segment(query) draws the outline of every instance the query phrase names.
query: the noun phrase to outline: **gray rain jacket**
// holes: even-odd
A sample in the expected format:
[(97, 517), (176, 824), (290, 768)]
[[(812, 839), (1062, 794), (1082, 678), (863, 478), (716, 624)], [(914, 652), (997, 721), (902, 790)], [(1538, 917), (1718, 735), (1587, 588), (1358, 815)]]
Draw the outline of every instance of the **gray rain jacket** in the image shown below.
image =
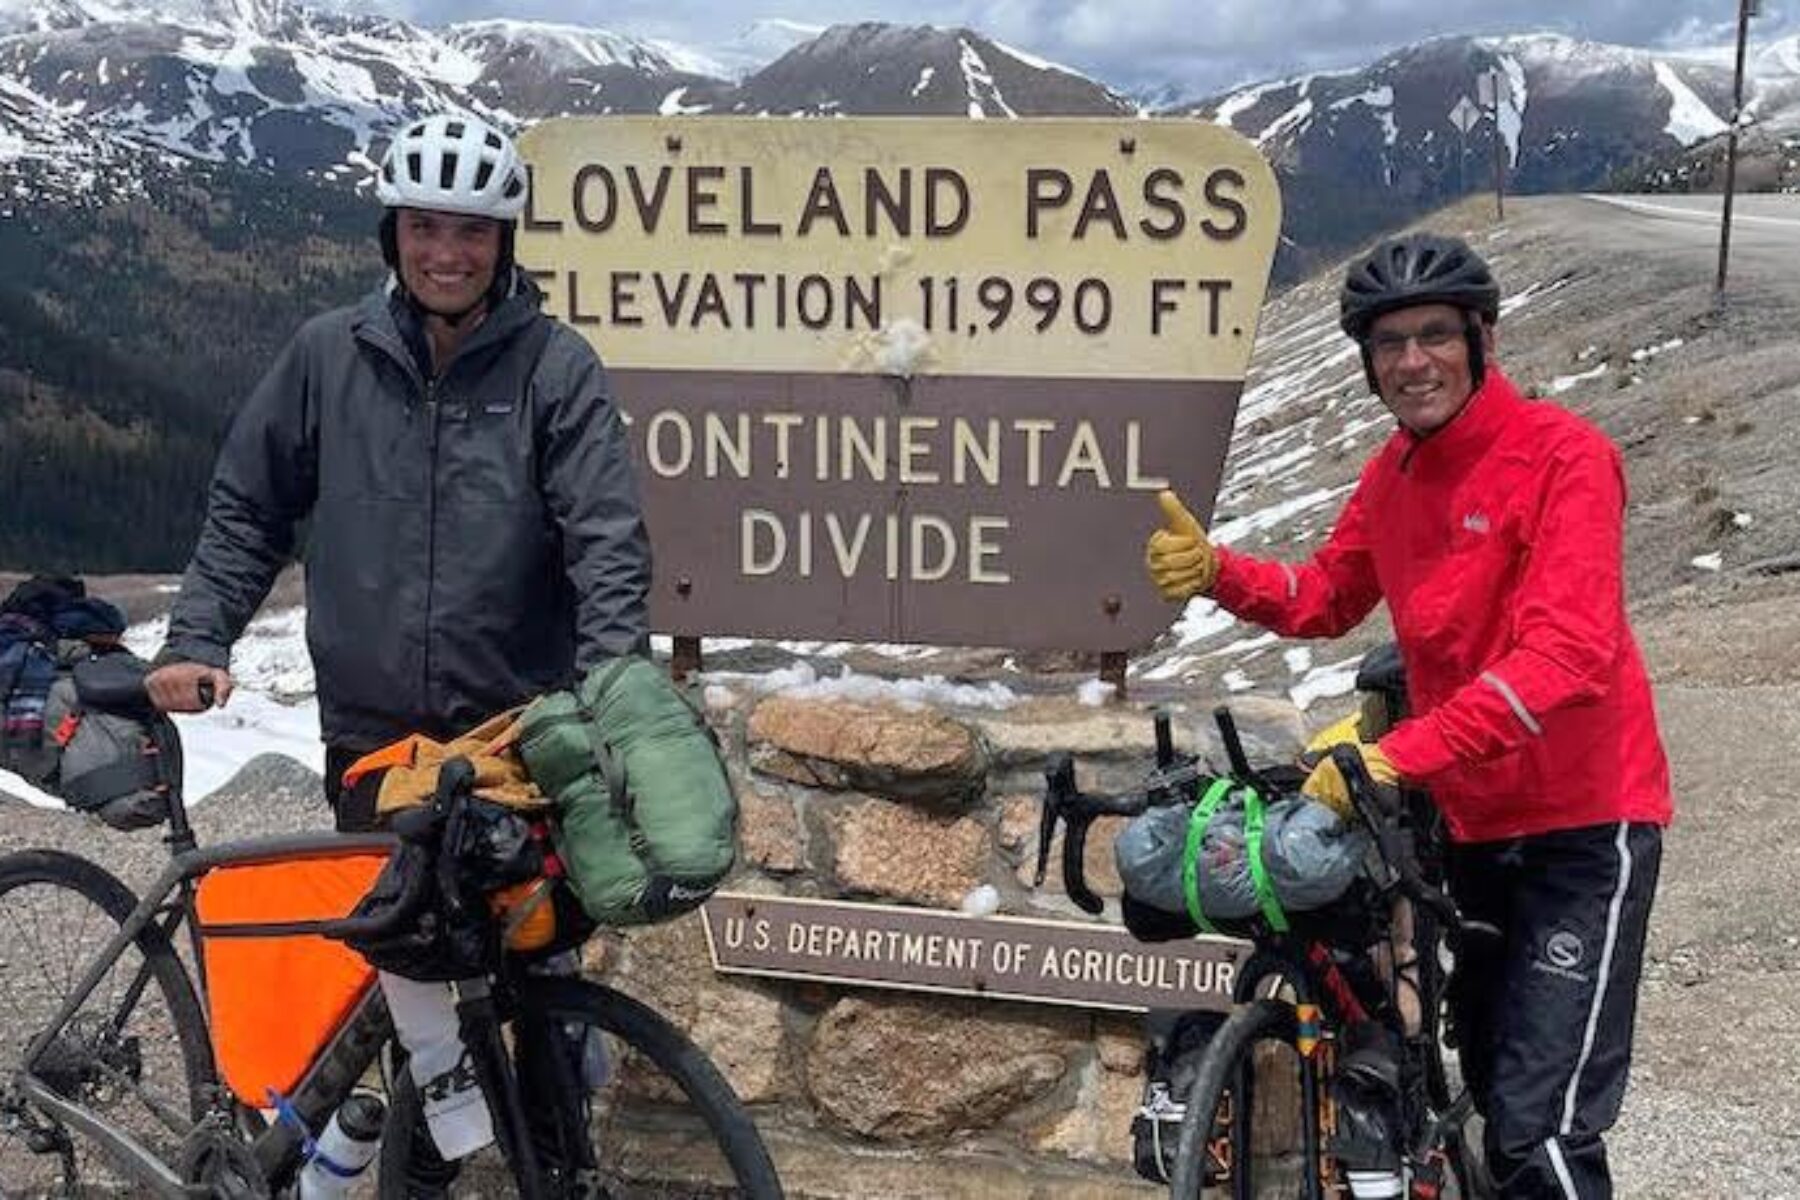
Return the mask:
[(211, 483), (203, 529), (172, 614), (164, 657), (225, 667), (232, 647), (295, 549), (298, 527), (308, 521), (306, 553), (307, 639), (315, 670), (325, 742), (364, 750), (416, 731), (441, 738), (537, 693), (566, 685), (602, 659), (645, 648), (650, 555), (621, 414), (610, 402), (604, 368), (577, 334), (539, 312), (541, 292), (520, 273), (510, 294), (490, 311), (435, 381), (425, 379), (401, 329), (417, 319), (383, 289), (353, 307), (327, 313), (305, 324), (232, 419)]

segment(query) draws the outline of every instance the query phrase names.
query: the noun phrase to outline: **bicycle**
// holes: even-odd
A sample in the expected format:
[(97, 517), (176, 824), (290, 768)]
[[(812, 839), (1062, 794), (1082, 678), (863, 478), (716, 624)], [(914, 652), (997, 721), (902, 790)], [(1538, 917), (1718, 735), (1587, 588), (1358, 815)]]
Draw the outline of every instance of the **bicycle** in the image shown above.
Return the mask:
[[(348, 1016), (311, 1056), (289, 1095), (271, 1098), (275, 1116), (236, 1097), (221, 1076), (209, 1023), (205, 936), (195, 900), (203, 878), (225, 868), (363, 854), (388, 857), (401, 842), (395, 834), (289, 834), (199, 847), (181, 793), (181, 744), (172, 721), (151, 709), (137, 667), (114, 673), (82, 697), (87, 706), (129, 713), (148, 723), (166, 808), (168, 864), (141, 900), (112, 873), (90, 860), (55, 850), (27, 850), (0, 858), (0, 1000), (7, 1030), (0, 1038), (0, 1195), (9, 1197), (151, 1194), (166, 1197), (267, 1197), (290, 1192), (321, 1128), (371, 1073), (396, 1034), (381, 991), (369, 970)], [(586, 980), (529, 973), (518, 955), (498, 952), (496, 924), (492, 969), (462, 984), (457, 1013), (470, 1064), (492, 1110), (499, 1153), (521, 1196), (637, 1194), (635, 1181), (597, 1154), (594, 1143), (642, 1126), (672, 1131), (686, 1151), (712, 1144), (708, 1175), (729, 1180), (723, 1189), (760, 1200), (782, 1196), (781, 1185), (757, 1129), (722, 1075), (696, 1046), (656, 1011), (625, 994)], [(565, 1167), (559, 1175), (540, 1170), (504, 1029), (563, 1029), (580, 1046), (599, 1032), (631, 1074), (653, 1068), (661, 1078), (629, 1089), (617, 1081), (558, 1118), (554, 1141)], [(377, 936), (419, 916), (399, 905), (384, 916), (251, 924), (225, 932), (242, 937)], [(383, 1198), (403, 1195), (396, 1131), (416, 1128), (418, 1095), (403, 1070), (390, 1098), (377, 1191)], [(440, 817), (470, 797), (472, 774), (461, 762), (445, 766), (433, 805)], [(650, 1098), (660, 1089), (678, 1094), (677, 1104)]]
[[(1350, 1170), (1333, 1150), (1342, 1114), (1336, 1099), (1345, 1033), (1374, 1020), (1390, 1031), (1396, 1046), (1401, 1173), (1414, 1200), (1485, 1200), (1494, 1194), (1481, 1158), (1472, 1097), (1462, 1083), (1445, 1022), (1448, 962), (1462, 938), (1482, 933), (1464, 926), (1443, 887), (1443, 827), (1427, 795), (1409, 790), (1385, 799), (1368, 777), (1355, 750), (1342, 746), (1333, 751), (1373, 848), (1369, 871), (1339, 902), (1314, 914), (1288, 914), (1291, 929), (1281, 932), (1262, 916), (1245, 921), (1239, 929), (1255, 947), (1234, 982), (1233, 1009), (1198, 1053), (1168, 1179), (1175, 1200), (1221, 1194), (1244, 1200), (1258, 1194), (1255, 1124), (1270, 1115), (1270, 1105), (1258, 1103), (1259, 1090), (1292, 1097), (1300, 1161), (1276, 1173), (1276, 1186), (1310, 1200), (1351, 1195)], [(1065, 890), (1078, 907), (1097, 916), (1104, 904), (1082, 877), (1087, 827), (1100, 815), (1136, 816), (1154, 806), (1194, 803), (1219, 780), (1256, 788), (1263, 797), (1295, 793), (1305, 774), (1293, 767), (1252, 769), (1227, 707), (1214, 713), (1231, 768), (1219, 777), (1193, 758), (1177, 762), (1166, 712), (1155, 713), (1157, 762), (1140, 788), (1116, 793), (1084, 793), (1076, 786), (1071, 756), (1058, 756), (1047, 769), (1036, 881), (1042, 884), (1057, 824), (1066, 822), (1062, 858)], [(1146, 941), (1191, 935), (1197, 931), (1191, 920), (1137, 903), (1127, 894), (1121, 901), (1129, 928)], [(1373, 656), (1357, 687), (1397, 714), (1405, 701), (1397, 656)], [(1411, 960), (1390, 963), (1386, 979), (1366, 951), (1373, 944), (1393, 945), (1393, 921), (1410, 917)], [(1400, 989), (1415, 991), (1418, 1012), (1407, 1029)]]

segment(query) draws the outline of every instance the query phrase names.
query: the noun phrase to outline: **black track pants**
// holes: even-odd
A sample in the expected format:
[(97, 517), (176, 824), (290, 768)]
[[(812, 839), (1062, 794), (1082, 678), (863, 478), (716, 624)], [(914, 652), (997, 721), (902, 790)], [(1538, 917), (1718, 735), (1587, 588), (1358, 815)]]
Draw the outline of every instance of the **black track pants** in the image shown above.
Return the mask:
[(1660, 862), (1661, 830), (1653, 825), (1618, 823), (1452, 848), (1449, 884), (1467, 919), (1493, 925), (1499, 938), (1468, 937), (1449, 993), (1464, 1071), (1486, 1123), (1486, 1149), (1491, 1170), (1503, 1197), (1605, 1200), (1613, 1194), (1602, 1135), (1616, 1120), (1626, 1088), (1646, 930)]

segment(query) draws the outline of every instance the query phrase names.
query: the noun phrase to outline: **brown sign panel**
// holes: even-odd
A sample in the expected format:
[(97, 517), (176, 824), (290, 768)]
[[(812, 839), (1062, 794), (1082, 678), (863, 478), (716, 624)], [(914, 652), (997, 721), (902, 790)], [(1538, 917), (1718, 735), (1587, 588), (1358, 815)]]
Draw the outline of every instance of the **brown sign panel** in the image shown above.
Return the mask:
[(1217, 490), (1281, 217), (1273, 174), (1253, 146), (1226, 128), (1192, 121), (859, 119), (581, 118), (545, 121), (525, 136), (534, 189), (518, 247), (548, 293), (548, 308), (596, 344), (632, 428), (658, 566), (651, 620), (661, 631), (1118, 650), (1149, 641), (1172, 617), (1142, 576), (1140, 543), (1155, 521), (1154, 492), (1173, 485), (1206, 517)]
[(1132, 1011), (1160, 1008), (1229, 1010), (1238, 967), (1252, 948), (1239, 940), (1209, 937), (1155, 944), (1141, 944), (1117, 926), (1009, 917), (981, 917), (915, 908), (719, 892), (700, 911), (716, 971)]

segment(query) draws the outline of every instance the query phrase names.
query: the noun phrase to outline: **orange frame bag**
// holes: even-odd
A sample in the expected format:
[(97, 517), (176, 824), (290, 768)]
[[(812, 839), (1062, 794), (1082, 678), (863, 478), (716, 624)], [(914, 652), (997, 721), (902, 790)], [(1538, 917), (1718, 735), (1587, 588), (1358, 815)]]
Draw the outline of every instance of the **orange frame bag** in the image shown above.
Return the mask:
[[(298, 1085), (320, 1048), (341, 1028), (375, 980), (375, 971), (353, 949), (304, 929), (307, 924), (344, 918), (369, 890), (388, 858), (386, 851), (362, 852), (231, 864), (213, 869), (198, 882), (196, 899), (212, 1041), (220, 1077), (243, 1104), (260, 1108), (272, 1106), (271, 1092), (287, 1095)], [(268, 926), (301, 926), (273, 933)]]

